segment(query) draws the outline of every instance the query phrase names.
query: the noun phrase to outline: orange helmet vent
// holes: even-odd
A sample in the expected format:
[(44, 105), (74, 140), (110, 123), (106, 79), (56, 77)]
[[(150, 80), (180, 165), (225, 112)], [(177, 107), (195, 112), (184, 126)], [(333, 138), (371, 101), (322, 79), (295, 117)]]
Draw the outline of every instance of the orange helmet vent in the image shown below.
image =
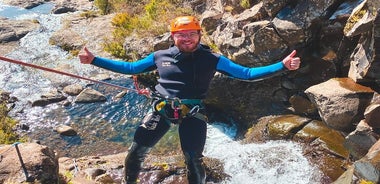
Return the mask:
[(195, 17), (191, 16), (182, 16), (174, 19), (171, 23), (170, 31), (173, 32), (181, 31), (186, 30), (201, 30), (201, 27), (199, 22)]

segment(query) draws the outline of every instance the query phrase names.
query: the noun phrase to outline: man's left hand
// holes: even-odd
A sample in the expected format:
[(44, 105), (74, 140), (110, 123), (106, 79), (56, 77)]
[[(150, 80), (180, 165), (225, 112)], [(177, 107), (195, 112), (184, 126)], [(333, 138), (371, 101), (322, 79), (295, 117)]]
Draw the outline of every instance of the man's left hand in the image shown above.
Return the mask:
[(296, 50), (293, 50), (291, 54), (290, 54), (282, 60), (283, 63), (285, 67), (289, 70), (297, 70), (299, 68), (301, 61), (299, 57), (294, 57), (296, 54)]

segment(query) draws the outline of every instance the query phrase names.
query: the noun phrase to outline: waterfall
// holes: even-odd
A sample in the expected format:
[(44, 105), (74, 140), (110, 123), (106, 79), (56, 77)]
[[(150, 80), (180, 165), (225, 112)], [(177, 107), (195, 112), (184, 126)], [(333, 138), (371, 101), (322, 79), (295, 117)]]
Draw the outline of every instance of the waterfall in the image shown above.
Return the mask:
[(224, 164), (225, 173), (232, 177), (223, 183), (234, 184), (239, 184), (243, 183), (248, 184), (252, 183), (269, 184), (277, 183), (275, 184), (289, 184), (304, 184), (319, 183), (321, 174), (318, 168), (312, 166), (302, 154), (302, 149), (299, 144), (289, 141), (270, 141), (263, 143), (242, 144), (234, 139), (236, 135), (236, 127), (232, 126), (227, 126), (221, 123), (215, 123), (208, 125), (208, 136), (204, 155), (208, 157), (220, 159)]

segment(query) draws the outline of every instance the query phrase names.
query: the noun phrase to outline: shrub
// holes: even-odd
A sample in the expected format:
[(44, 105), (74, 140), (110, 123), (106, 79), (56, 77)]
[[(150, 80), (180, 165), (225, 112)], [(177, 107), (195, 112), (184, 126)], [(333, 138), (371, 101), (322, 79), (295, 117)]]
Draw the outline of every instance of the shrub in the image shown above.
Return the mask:
[(95, 6), (99, 9), (101, 14), (104, 15), (109, 13), (110, 12), (109, 8), (109, 4), (108, 0), (95, 0), (94, 3)]
[[(105, 51), (118, 58), (122, 59), (126, 59), (127, 56), (123, 47), (123, 43), (126, 37), (134, 33), (134, 35), (143, 37), (146, 36), (159, 35), (164, 33), (168, 31), (169, 20), (179, 15), (192, 15), (192, 9), (181, 6), (183, 5), (181, 0), (164, 0), (160, 1), (156, 0), (142, 0), (141, 4), (146, 3), (142, 6), (144, 7), (142, 12), (138, 12), (134, 14), (129, 14), (124, 11), (116, 14), (113, 18), (111, 23), (115, 28), (112, 34), (112, 38), (104, 39), (106, 40), (103, 45)], [(122, 1), (127, 4), (122, 5), (122, 2), (119, 0), (110, 0), (112, 7), (121, 7), (129, 5), (135, 5), (136, 1)], [(118, 9), (114, 9), (115, 11)]]
[(0, 104), (0, 144), (10, 144), (15, 142), (18, 141), (19, 137), (18, 136), (13, 130), (15, 126), (17, 123), (16, 121), (12, 119), (7, 116), (8, 112), (8, 109), (6, 105), (4, 104)]

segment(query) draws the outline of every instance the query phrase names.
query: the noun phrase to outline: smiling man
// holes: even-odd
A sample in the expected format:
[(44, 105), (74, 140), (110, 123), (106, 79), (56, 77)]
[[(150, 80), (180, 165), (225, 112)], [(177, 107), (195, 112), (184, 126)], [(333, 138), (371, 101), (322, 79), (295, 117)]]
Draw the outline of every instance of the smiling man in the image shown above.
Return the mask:
[(171, 35), (174, 41), (174, 45), (168, 49), (156, 51), (144, 58), (133, 62), (123, 62), (94, 56), (87, 48), (84, 48), (79, 55), (80, 61), (85, 64), (92, 64), (115, 72), (127, 74), (136, 74), (150, 71), (157, 70), (159, 75), (158, 83), (155, 87), (154, 93), (162, 97), (152, 103), (152, 110), (146, 115), (137, 129), (134, 136), (134, 140), (130, 148), (125, 161), (125, 180), (127, 184), (137, 183), (142, 164), (146, 156), (152, 148), (170, 128), (171, 124), (178, 124), (180, 141), (188, 171), (187, 177), (190, 184), (201, 184), (206, 183), (206, 177), (205, 170), (202, 159), (206, 136), (206, 129), (207, 117), (205, 117), (202, 101), (206, 96), (210, 83), (216, 71), (220, 72), (233, 78), (248, 80), (253, 80), (276, 72), (283, 69), (294, 70), (298, 69), (300, 65), (300, 58), (295, 57), (296, 51), (292, 52), (282, 60), (271, 65), (251, 68), (242, 66), (235, 63), (226, 57), (211, 51), (209, 47), (200, 43), (201, 37), (201, 27), (199, 21), (193, 16), (183, 16), (175, 18), (171, 23), (170, 29)]

